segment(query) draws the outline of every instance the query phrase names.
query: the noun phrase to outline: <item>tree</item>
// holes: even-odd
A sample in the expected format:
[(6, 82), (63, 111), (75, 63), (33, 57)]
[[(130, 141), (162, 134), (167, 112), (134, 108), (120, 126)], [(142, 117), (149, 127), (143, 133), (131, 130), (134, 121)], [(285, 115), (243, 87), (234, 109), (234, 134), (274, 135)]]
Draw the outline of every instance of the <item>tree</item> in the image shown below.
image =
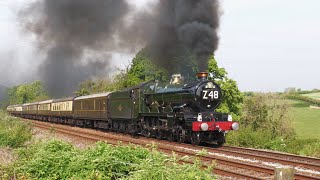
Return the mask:
[(291, 120), (289, 114), (290, 110), (290, 106), (283, 95), (280, 95), (268, 93), (264, 94), (258, 93), (253, 96), (245, 98), (244, 102), (243, 111), (243, 119), (246, 120), (242, 122), (243, 127), (251, 127), (253, 131), (262, 130), (268, 131), (269, 133), (271, 132), (272, 137), (280, 136), (284, 137), (288, 137), (294, 135), (294, 129), (292, 126)]
[(213, 55), (212, 55), (209, 60), (208, 65), (209, 79), (213, 80), (222, 88), (223, 94), (223, 98), (222, 102), (217, 110), (217, 111), (222, 112), (229, 113), (233, 115), (234, 119), (239, 119), (241, 114), (241, 109), (244, 96), (242, 92), (238, 89), (237, 82), (232, 79), (227, 77), (227, 73), (225, 69), (219, 67)]
[(130, 87), (139, 84), (139, 83), (148, 81), (156, 79), (161, 81), (165, 81), (169, 79), (169, 75), (167, 71), (165, 69), (158, 66), (153, 63), (152, 62), (145, 49), (143, 49), (138, 53), (132, 61), (132, 62), (129, 69), (128, 67), (127, 76), (124, 85), (124, 87)]
[(42, 82), (40, 81), (35, 81), (29, 84), (24, 84), (12, 87), (7, 89), (8, 97), (9, 95), (9, 100), (10, 104), (22, 104), (30, 102), (39, 101), (49, 99), (49, 98)]

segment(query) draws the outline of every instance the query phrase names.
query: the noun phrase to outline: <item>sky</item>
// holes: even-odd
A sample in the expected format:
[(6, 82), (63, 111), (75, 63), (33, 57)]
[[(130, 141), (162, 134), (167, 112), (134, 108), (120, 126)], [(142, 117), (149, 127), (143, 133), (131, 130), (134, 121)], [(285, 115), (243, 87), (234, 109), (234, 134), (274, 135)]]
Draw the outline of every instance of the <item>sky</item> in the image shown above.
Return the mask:
[[(282, 91), (288, 87), (294, 87), (304, 89), (320, 88), (320, 80), (318, 70), (320, 66), (320, 1), (318, 0), (244, 0), (221, 0), (221, 6), (222, 12), (219, 31), (220, 40), (218, 49), (215, 54), (216, 58), (220, 67), (224, 67), (227, 71), (229, 77), (237, 81), (241, 91)], [(44, 55), (39, 53), (36, 49), (35, 38), (30, 35), (26, 35), (21, 29), (17, 16), (20, 9), (24, 7), (34, 0), (0, 0), (0, 83), (9, 86), (27, 82), (31, 79), (39, 79), (34, 71)], [(114, 67), (123, 67), (128, 64), (135, 54), (126, 54), (119, 52), (113, 55), (112, 60)], [(138, 6), (142, 6), (151, 0), (130, 0), (129, 2)], [(13, 81), (8, 81), (6, 76), (10, 76)]]

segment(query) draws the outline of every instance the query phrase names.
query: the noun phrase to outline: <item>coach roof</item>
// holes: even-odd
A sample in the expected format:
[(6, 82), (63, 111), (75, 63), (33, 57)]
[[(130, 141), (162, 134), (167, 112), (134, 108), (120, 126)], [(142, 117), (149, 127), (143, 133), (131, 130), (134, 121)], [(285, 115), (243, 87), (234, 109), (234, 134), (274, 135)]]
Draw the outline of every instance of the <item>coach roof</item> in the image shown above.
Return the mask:
[(74, 100), (90, 99), (95, 98), (104, 97), (108, 96), (111, 92), (104, 92), (106, 93), (95, 94), (84, 96), (80, 96), (75, 98)]
[(70, 101), (74, 101), (72, 100), (76, 97), (66, 97), (68, 98), (55, 99), (51, 102), (53, 103), (58, 102)]
[(39, 102), (39, 104), (45, 104), (52, 103), (53, 99), (49, 100), (47, 100)]

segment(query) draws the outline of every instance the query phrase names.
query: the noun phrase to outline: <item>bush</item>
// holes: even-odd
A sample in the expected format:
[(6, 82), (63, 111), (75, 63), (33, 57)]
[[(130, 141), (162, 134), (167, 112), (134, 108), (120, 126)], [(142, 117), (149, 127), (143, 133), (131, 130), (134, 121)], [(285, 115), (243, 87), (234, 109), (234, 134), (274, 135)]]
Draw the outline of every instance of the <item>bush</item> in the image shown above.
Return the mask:
[(308, 144), (302, 149), (298, 152), (300, 155), (304, 155), (308, 156), (319, 157), (320, 159), (320, 142), (318, 141), (316, 142), (315, 140), (315, 142)]
[(119, 145), (115, 146), (99, 142), (95, 146), (82, 150), (78, 149), (67, 143), (55, 140), (33, 144), (26, 148), (20, 148), (17, 152), (18, 157), (16, 161), (7, 172), (13, 172), (17, 172), (19, 177), (23, 177), (29, 179), (152, 179), (211, 179), (215, 177), (212, 174), (212, 167), (205, 170), (201, 170), (201, 166), (199, 162), (194, 164), (180, 164), (177, 162), (181, 159), (174, 157), (169, 157), (157, 151), (152, 146), (151, 150), (134, 145), (126, 146)]
[(280, 137), (273, 137), (271, 131), (265, 130), (260, 129), (255, 131), (250, 127), (244, 127), (239, 129), (239, 131), (228, 134), (228, 138), (227, 143), (233, 145), (238, 146), (255, 148), (264, 149), (268, 149), (279, 150), (279, 147), (284, 146), (283, 139)]
[(285, 138), (294, 136), (294, 129), (291, 120), (289, 116), (290, 106), (285, 100), (284, 96), (279, 95), (275, 94), (268, 93), (266, 94), (257, 94), (253, 96), (246, 97), (244, 101), (243, 108), (243, 115), (240, 122), (243, 127), (251, 129), (254, 132), (265, 132), (266, 137), (267, 136), (271, 135), (272, 138), (281, 137)]
[(27, 141), (31, 139), (32, 135), (31, 131), (31, 127), (29, 123), (24, 122), (17, 118), (10, 116), (6, 113), (2, 111), (0, 111), (0, 147), (3, 147), (8, 146), (14, 148), (22, 146)]

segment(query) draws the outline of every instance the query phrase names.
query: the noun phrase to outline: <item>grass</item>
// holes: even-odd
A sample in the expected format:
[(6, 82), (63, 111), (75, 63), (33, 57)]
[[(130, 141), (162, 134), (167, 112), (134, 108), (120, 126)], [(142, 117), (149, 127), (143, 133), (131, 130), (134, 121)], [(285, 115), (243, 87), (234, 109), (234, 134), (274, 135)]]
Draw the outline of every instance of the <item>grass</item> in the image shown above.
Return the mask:
[[(306, 139), (308, 138), (315, 139), (313, 138), (320, 139), (320, 133), (319, 129), (320, 123), (320, 109), (314, 109), (310, 108), (308, 104), (302, 101), (292, 100), (287, 100), (292, 106), (292, 110), (291, 115), (293, 119), (293, 121), (298, 138)], [(312, 93), (315, 94), (317, 93)]]
[(302, 94), (302, 96), (307, 96), (307, 97), (320, 100), (320, 92), (318, 92), (314, 93)]

